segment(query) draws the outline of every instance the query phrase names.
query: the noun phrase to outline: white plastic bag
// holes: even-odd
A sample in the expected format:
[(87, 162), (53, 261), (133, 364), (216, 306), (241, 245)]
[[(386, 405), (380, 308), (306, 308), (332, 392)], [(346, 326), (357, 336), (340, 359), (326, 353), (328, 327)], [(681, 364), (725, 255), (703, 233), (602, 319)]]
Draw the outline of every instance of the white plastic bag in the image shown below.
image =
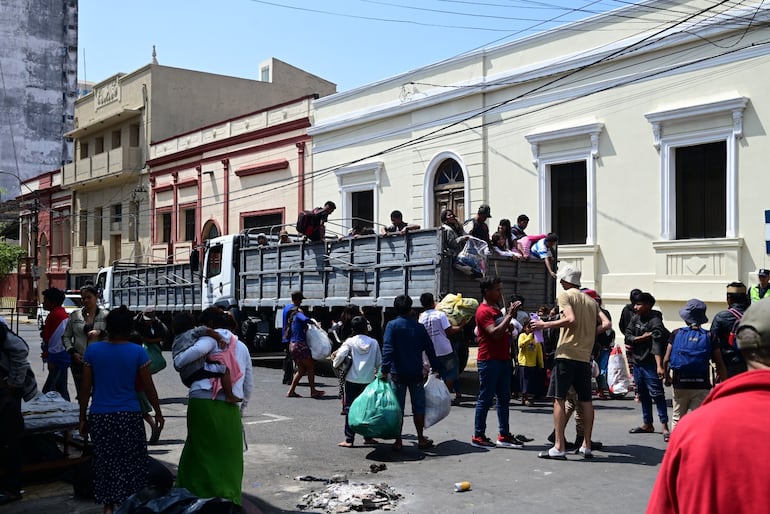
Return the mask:
[(487, 243), (475, 237), (469, 236), (464, 247), (455, 259), (458, 264), (472, 268), (470, 272), (485, 275), (487, 256), (489, 254)]
[(612, 350), (608, 361), (607, 374), (608, 388), (611, 394), (616, 395), (624, 395), (628, 393), (630, 388), (630, 379), (628, 373), (628, 368), (625, 355), (620, 345), (616, 345)]
[(326, 332), (313, 324), (309, 324), (307, 331), (307, 343), (310, 350), (312, 358), (315, 360), (322, 360), (328, 358), (331, 352), (331, 342)]
[(451, 396), (449, 391), (445, 384), (441, 379), (434, 375), (430, 375), (428, 379), (424, 385), (426, 409), (425, 414), (425, 429), (437, 423), (446, 417), (449, 413), (451, 409)]

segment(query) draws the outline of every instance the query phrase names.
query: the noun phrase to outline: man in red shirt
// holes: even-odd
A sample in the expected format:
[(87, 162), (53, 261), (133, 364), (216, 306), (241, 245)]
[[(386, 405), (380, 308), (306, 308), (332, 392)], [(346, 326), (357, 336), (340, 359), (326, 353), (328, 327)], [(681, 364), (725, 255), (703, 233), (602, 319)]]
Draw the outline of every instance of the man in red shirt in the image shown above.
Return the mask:
[[(480, 386), (475, 415), (474, 432), (471, 444), (476, 447), (523, 448), (523, 442), (511, 435), (509, 428), (509, 403), (511, 391), (510, 384), (512, 365), (510, 350), (510, 329), (512, 320), (521, 306), (521, 301), (511, 302), (504, 316), (498, 306), (503, 302), (502, 279), (487, 277), (480, 283), (483, 301), (476, 311), (475, 317), (478, 333), (478, 352), (477, 363)], [(497, 440), (493, 442), (485, 435), (487, 414), (495, 396), (497, 400), (497, 410), (499, 433)]]
[(767, 420), (767, 407), (770, 403), (770, 297), (749, 306), (737, 329), (737, 344), (745, 359), (748, 371), (730, 378), (713, 389), (699, 408), (684, 416), (672, 433), (647, 509), (647, 514), (715, 514), (770, 513), (770, 491), (767, 478), (770, 474), (770, 446), (766, 443), (770, 432)]

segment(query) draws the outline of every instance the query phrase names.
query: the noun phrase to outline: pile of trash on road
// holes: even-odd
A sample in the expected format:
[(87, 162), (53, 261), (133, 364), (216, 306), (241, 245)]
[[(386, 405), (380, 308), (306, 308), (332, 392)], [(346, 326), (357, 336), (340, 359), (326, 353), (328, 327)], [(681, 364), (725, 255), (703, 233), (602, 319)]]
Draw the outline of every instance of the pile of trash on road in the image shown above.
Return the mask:
[(332, 514), (355, 511), (360, 512), (378, 510), (391, 510), (402, 496), (386, 483), (373, 484), (340, 482), (327, 485), (324, 489), (304, 495), (301, 502), (297, 506), (300, 510), (313, 509), (322, 509), (326, 512)]

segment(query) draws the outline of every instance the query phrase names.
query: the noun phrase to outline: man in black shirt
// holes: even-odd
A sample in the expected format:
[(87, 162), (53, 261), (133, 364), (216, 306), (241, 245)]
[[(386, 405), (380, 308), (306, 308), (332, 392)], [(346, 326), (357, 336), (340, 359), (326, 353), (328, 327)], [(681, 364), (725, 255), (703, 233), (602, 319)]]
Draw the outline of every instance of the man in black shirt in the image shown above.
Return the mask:
[(748, 307), (749, 301), (746, 286), (740, 282), (733, 282), (727, 285), (726, 300), (729, 309), (721, 311), (715, 315), (711, 325), (710, 332), (714, 340), (718, 342), (722, 353), (722, 357), (727, 370), (727, 378), (732, 377), (747, 370), (745, 359), (735, 344), (731, 344), (730, 337)]

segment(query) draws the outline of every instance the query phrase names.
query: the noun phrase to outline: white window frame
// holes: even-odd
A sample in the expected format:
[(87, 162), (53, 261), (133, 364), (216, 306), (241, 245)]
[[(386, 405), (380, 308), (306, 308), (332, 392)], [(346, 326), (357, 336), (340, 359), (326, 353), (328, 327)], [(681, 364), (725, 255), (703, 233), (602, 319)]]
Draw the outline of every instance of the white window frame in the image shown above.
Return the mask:
[[(737, 97), (729, 99), (650, 113), (644, 116), (652, 124), (653, 144), (660, 152), (661, 208), (661, 222), (660, 235), (662, 240), (676, 240), (676, 173), (675, 150), (680, 147), (691, 146), (726, 141), (726, 181), (725, 185), (726, 203), (726, 229), (725, 238), (737, 238), (737, 157), (738, 141), (743, 135), (743, 112), (748, 102), (747, 97)], [(699, 117), (729, 115), (730, 123), (713, 123), (714, 127), (677, 134), (664, 135), (666, 124), (680, 120), (688, 121)]]
[[(379, 192), (383, 163), (379, 161), (372, 163), (367, 163), (349, 166), (336, 170), (335, 172), (341, 196), (341, 206), (343, 235), (352, 228), (352, 193), (364, 191), (373, 191), (373, 204), (374, 228), (375, 232), (379, 233), (379, 228), (376, 221), (379, 220)], [(355, 174), (362, 176), (370, 175), (369, 180), (357, 181), (353, 184), (345, 184), (345, 178)]]
[(469, 173), (464, 161), (457, 152), (449, 150), (437, 153), (430, 161), (427, 167), (424, 175), (423, 192), (423, 227), (433, 227), (437, 219), (437, 214), (435, 211), (435, 193), (434, 186), (435, 176), (441, 164), (447, 159), (451, 159), (458, 163), (463, 173), (464, 205), (464, 210), (463, 217), (459, 221), (470, 219), (472, 215), (471, 210), (470, 181)]
[[(582, 161), (586, 161), (586, 207), (587, 211), (586, 220), (586, 245), (596, 245), (596, 160), (599, 156), (599, 137), (604, 127), (603, 123), (593, 123), (532, 134), (524, 136), (530, 144), (533, 156), (532, 162), (537, 167), (538, 178), (539, 232), (544, 233), (549, 232), (552, 226), (551, 213), (551, 166), (556, 165)], [(589, 137), (589, 143), (574, 150), (542, 153), (542, 145), (546, 143), (554, 143), (585, 136)]]

